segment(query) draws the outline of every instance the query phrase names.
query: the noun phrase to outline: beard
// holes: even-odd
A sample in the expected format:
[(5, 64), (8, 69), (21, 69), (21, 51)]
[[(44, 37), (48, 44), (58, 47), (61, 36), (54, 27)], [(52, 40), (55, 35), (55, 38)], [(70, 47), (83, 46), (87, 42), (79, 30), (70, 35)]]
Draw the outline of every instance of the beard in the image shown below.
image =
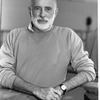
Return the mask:
[(52, 17), (53, 18), (49, 18), (51, 19), (45, 17), (45, 18), (38, 17), (34, 17), (32, 14), (32, 21), (35, 27), (43, 31), (47, 31), (51, 29), (53, 25), (53, 23), (55, 19), (56, 15), (55, 16), (55, 12)]

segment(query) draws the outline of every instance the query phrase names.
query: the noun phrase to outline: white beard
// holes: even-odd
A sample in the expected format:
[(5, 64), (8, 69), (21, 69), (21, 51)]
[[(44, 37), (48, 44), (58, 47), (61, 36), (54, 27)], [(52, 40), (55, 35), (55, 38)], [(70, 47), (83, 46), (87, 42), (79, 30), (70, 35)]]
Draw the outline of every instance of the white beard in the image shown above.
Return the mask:
[(32, 17), (32, 21), (35, 26), (39, 29), (43, 31), (47, 31), (51, 29), (53, 25), (54, 19), (55, 21), (55, 15), (56, 17), (55, 13), (54, 13), (51, 19), (45, 18), (43, 19), (47, 21), (45, 24), (42, 24), (38, 23), (38, 20), (42, 18), (38, 17), (35, 17), (37, 18), (33, 17), (33, 16), (31, 13)]

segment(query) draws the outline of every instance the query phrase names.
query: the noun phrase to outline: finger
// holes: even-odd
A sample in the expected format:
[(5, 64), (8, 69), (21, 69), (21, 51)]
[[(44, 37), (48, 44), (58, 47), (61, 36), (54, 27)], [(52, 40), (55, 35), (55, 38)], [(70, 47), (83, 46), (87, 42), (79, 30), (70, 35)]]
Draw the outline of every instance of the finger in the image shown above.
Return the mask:
[(45, 98), (41, 93), (37, 92), (36, 91), (36, 95), (41, 99), (45, 99)]
[(53, 88), (51, 88), (50, 91), (55, 93), (59, 95), (60, 97), (62, 93), (60, 91)]
[(49, 97), (47, 97), (46, 100), (51, 100), (51, 98)]
[(62, 97), (56, 94), (54, 94), (53, 97), (57, 99), (55, 100), (60, 100), (61, 98)]
[(57, 99), (55, 100), (60, 100), (61, 96), (62, 95), (60, 95), (55, 92), (54, 93), (54, 88), (53, 90), (49, 92), (49, 95), (55, 98)]
[(56, 98), (52, 95), (48, 95), (46, 100), (59, 100)]
[[(58, 99), (54, 97), (53, 96), (51, 100), (58, 100)], [(59, 100), (60, 100), (60, 99), (59, 98)]]
[(54, 89), (54, 91), (53, 89), (54, 93), (58, 94), (61, 98), (62, 93), (58, 90)]
[(49, 94), (46, 99), (47, 100), (53, 100), (53, 97)]

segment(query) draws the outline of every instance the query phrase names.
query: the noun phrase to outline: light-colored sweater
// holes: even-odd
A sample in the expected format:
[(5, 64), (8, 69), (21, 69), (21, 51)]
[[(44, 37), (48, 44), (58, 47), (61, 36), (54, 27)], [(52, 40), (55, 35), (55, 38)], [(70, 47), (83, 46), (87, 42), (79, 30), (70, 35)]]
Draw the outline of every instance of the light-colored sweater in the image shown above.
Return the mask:
[(95, 75), (94, 66), (93, 62), (88, 58), (88, 54), (87, 52), (83, 50), (83, 42), (75, 32), (69, 28), (54, 26), (55, 27), (51, 30), (47, 32), (44, 33), (47, 35), (45, 35), (38, 40), (37, 36), (33, 35), (36, 34), (43, 34), (30, 31), (28, 28), (21, 28), (12, 30), (7, 36), (7, 38), (5, 42), (3, 44), (0, 50), (0, 84), (4, 86), (12, 88), (12, 85), (16, 76), (16, 75), (28, 82), (29, 82), (35, 85), (46, 87), (55, 86), (63, 82), (66, 78), (67, 71), (68, 65), (70, 62), (75, 71), (81, 72), (79, 71), (85, 71), (90, 74), (89, 75), (88, 78), (87, 76), (88, 81), (93, 80), (95, 79)]

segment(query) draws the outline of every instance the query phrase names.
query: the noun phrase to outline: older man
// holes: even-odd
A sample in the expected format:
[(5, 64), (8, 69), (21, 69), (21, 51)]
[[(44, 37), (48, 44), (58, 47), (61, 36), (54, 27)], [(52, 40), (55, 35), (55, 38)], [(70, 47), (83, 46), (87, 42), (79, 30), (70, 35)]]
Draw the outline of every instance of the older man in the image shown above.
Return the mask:
[[(92, 81), (94, 80), (96, 75), (95, 74), (93, 62), (88, 58), (88, 54), (87, 52), (83, 50), (83, 43), (82, 41), (76, 34), (72, 29), (65, 27), (53, 26), (53, 23), (56, 16), (58, 12), (57, 4), (57, 0), (31, 0), (31, 6), (29, 7), (29, 11), (31, 19), (31, 23), (29, 24), (28, 28), (20, 28), (12, 30), (7, 36), (6, 40), (3, 44), (0, 50), (0, 84), (3, 86), (20, 91), (25, 92), (44, 100), (59, 100), (61, 99), (63, 94), (68, 91), (87, 82)], [(67, 68), (68, 68), (69, 63), (70, 63), (74, 70), (75, 70), (79, 73), (78, 74), (72, 78), (70, 80), (66, 81)], [(36, 99), (38, 98), (33, 98)]]

